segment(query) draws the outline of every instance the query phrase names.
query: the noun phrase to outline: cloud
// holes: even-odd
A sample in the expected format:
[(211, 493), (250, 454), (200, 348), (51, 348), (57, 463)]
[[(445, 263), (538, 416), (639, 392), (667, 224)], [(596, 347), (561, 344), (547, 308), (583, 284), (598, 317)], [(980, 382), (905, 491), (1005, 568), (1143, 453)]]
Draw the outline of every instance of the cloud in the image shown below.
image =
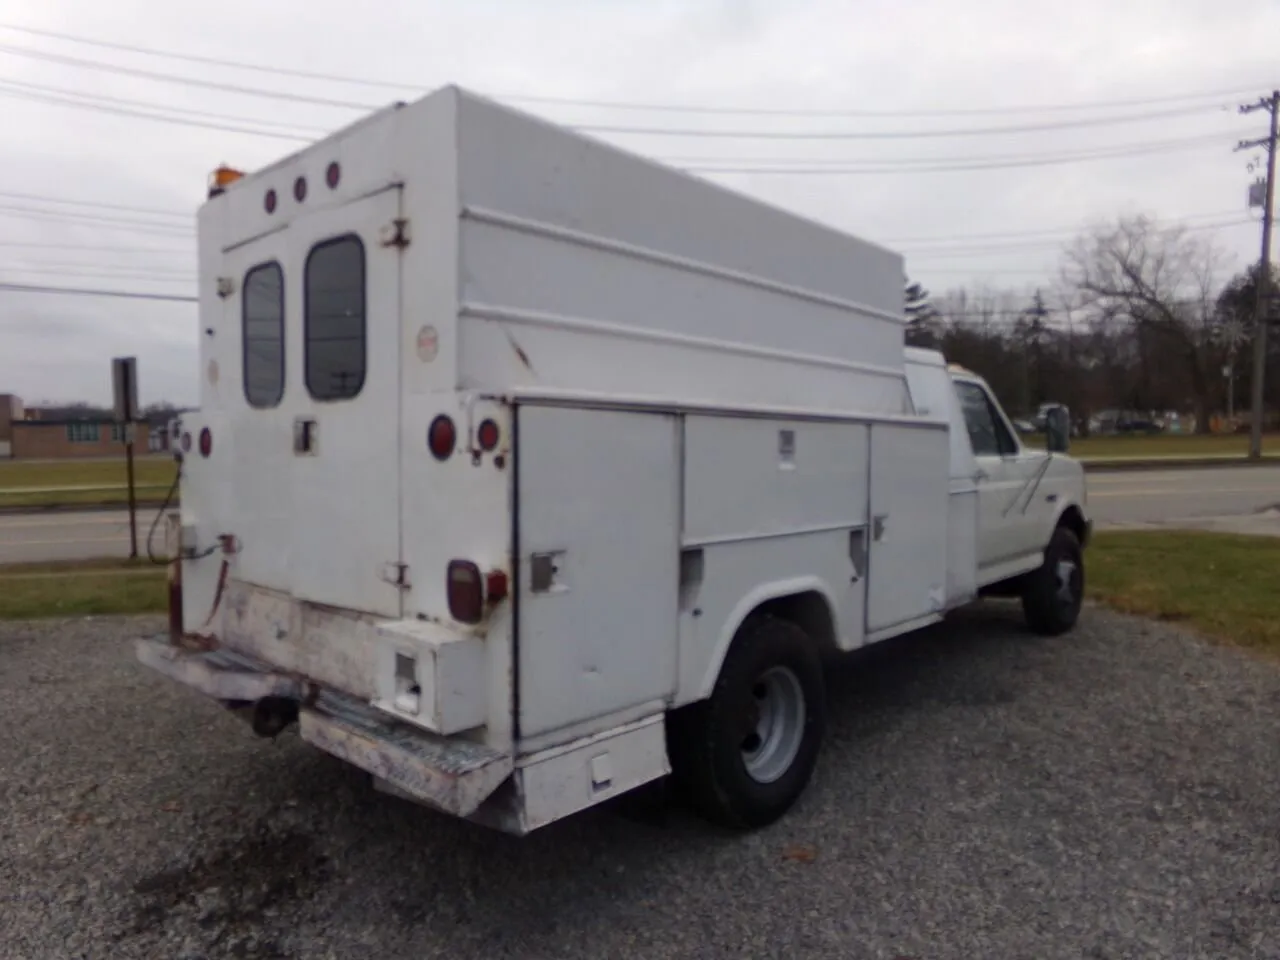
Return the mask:
[[(1280, 35), (1280, 7), (1265, 0), (1059, 3), (992, 0), (979, 5), (930, 0), (916, 2), (597, 0), (342, 3), (332, 0), (224, 1), (192, 31), (190, 6), (128, 0), (108, 5), (0, 0), (0, 21), (155, 48), (404, 83), (403, 91), (310, 81), (103, 50), (0, 30), (1, 44), (222, 82), (378, 104), (452, 81), (494, 94), (794, 110), (877, 110), (883, 117), (795, 117), (628, 111), (542, 103), (521, 105), (563, 123), (712, 130), (918, 132), (1063, 120), (1100, 112), (920, 117), (917, 112), (1166, 96), (1213, 89), (1265, 93), (1276, 81), (1274, 38)], [(1242, 119), (1227, 95), (1216, 111), (1103, 126), (997, 135), (867, 140), (720, 139), (613, 133), (600, 137), (683, 166), (871, 163), (901, 172), (855, 175), (705, 174), (773, 203), (903, 250), (911, 273), (935, 291), (979, 277), (1018, 287), (1051, 279), (1064, 230), (1129, 208), (1167, 217), (1235, 212), (1245, 219), (1246, 158), (1231, 151), (1240, 134), (1261, 135), (1260, 115)], [(6, 190), (195, 213), (211, 170), (223, 161), (254, 169), (295, 148), (296, 144), (246, 134), (185, 127), (23, 99), (0, 91), (7, 127), (0, 179)], [(197, 319), (190, 305), (0, 293), (0, 389), (26, 396), (107, 400), (110, 355), (138, 355), (143, 399), (192, 402), (197, 393)], [(86, 208), (96, 224), (25, 215), (11, 208), (51, 206), (0, 198), (0, 279), (191, 293), (195, 249), (187, 220)], [(15, 82), (169, 105), (177, 110), (332, 130), (357, 118), (361, 111), (283, 101), (27, 59), (0, 51), (0, 87)], [(948, 166), (970, 157), (1042, 155), (1204, 136), (1215, 141), (1140, 155), (1066, 165), (955, 172), (906, 171), (903, 159)], [(1257, 227), (1249, 223), (1218, 231), (1239, 266), (1256, 255)], [(1113, 113), (1138, 116), (1179, 106), (1149, 103)], [(1003, 233), (1003, 242), (964, 238)], [(103, 222), (131, 218), (153, 226)]]

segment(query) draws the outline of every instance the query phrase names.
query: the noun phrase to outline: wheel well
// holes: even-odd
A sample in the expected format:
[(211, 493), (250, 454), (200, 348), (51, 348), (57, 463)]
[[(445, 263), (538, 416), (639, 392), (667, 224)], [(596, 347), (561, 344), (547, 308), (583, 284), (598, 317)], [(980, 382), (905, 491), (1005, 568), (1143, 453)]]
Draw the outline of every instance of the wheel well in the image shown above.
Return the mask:
[(1059, 518), (1056, 526), (1068, 528), (1075, 534), (1081, 545), (1085, 545), (1088, 535), (1088, 527), (1083, 514), (1079, 507), (1073, 504), (1067, 508)]
[(834, 618), (830, 607), (823, 594), (815, 590), (811, 590), (767, 600), (754, 610), (752, 616), (765, 615), (789, 621), (805, 632), (815, 643), (821, 653), (834, 652), (837, 648)]

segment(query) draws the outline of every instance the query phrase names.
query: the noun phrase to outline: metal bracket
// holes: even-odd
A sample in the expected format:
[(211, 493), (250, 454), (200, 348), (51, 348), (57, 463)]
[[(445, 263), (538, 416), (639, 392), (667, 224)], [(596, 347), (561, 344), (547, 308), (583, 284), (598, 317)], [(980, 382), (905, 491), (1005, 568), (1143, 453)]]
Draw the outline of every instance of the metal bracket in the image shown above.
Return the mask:
[(385, 247), (395, 247), (402, 250), (408, 246), (411, 240), (409, 230), (409, 221), (405, 218), (396, 218), (389, 224), (384, 226), (380, 232), (380, 244)]
[(383, 564), (379, 573), (380, 579), (400, 589), (404, 590), (410, 587), (408, 579), (408, 565), (402, 562), (389, 562)]
[(878, 542), (883, 538), (885, 528), (887, 521), (887, 514), (874, 515), (872, 522), (872, 537), (873, 541)]

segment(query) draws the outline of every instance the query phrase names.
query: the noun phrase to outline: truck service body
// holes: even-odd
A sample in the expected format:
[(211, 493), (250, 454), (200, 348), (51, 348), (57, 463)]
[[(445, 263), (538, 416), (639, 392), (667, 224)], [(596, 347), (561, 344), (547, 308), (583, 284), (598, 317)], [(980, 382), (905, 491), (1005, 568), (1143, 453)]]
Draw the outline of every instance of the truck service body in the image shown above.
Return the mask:
[(903, 265), (899, 255), (452, 87), (379, 112), (263, 170), (222, 181), (199, 212), (200, 406), (175, 425), (182, 453), (180, 510), (169, 520), (173, 555), (170, 636), (138, 641), (141, 662), (247, 715), (268, 736), (296, 722), (302, 739), (370, 773), (379, 788), (520, 835), (669, 773), (709, 817), (748, 828), (775, 820), (802, 793), (823, 735), (822, 659), (931, 624), (986, 591), (1021, 595), (1032, 627), (1049, 634), (1069, 630), (1079, 612), (1087, 524), (1082, 468), (1064, 455), (1025, 449), (986, 384), (930, 351), (904, 348)]

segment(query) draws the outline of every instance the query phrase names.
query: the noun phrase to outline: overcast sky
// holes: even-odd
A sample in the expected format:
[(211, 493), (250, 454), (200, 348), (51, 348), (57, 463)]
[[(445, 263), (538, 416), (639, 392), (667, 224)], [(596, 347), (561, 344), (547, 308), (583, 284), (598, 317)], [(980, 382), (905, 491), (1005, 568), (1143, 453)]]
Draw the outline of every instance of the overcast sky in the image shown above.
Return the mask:
[[(192, 222), (210, 171), (223, 161), (250, 170), (300, 146), (300, 141), (193, 125), (200, 123), (307, 135), (345, 125), (362, 113), (88, 67), (85, 63), (378, 106), (452, 81), (571, 125), (662, 128), (686, 135), (596, 133), (616, 143), (686, 167), (718, 168), (701, 174), (904, 252), (909, 273), (934, 292), (982, 281), (1023, 289), (1053, 280), (1060, 246), (1090, 220), (1138, 211), (1194, 226), (1229, 250), (1238, 269), (1256, 255), (1260, 231), (1245, 206), (1250, 155), (1231, 152), (1238, 138), (1263, 135), (1265, 113), (1241, 117), (1234, 108), (1280, 85), (1280, 4), (1273, 0), (1020, 0), (773, 0), (510, 0), (337, 2), (333, 0), (220, 0), (216, 3), (61, 0), (0, 0), (0, 281), (191, 295), (194, 291)], [(196, 395), (196, 308), (186, 304), (0, 291), (0, 389), (28, 400), (109, 400), (109, 356), (136, 354), (143, 401), (193, 402)], [(290, 77), (75, 42), (86, 40), (401, 84), (402, 90)], [(671, 111), (523, 100), (532, 97), (723, 109)], [(794, 139), (794, 133), (886, 133), (876, 138)], [(698, 137), (687, 131), (754, 132), (772, 137)], [(183, 119), (174, 124), (124, 114), (139, 110)], [(72, 40), (16, 31), (13, 26), (64, 34)], [(804, 169), (743, 174), (742, 167)]]

